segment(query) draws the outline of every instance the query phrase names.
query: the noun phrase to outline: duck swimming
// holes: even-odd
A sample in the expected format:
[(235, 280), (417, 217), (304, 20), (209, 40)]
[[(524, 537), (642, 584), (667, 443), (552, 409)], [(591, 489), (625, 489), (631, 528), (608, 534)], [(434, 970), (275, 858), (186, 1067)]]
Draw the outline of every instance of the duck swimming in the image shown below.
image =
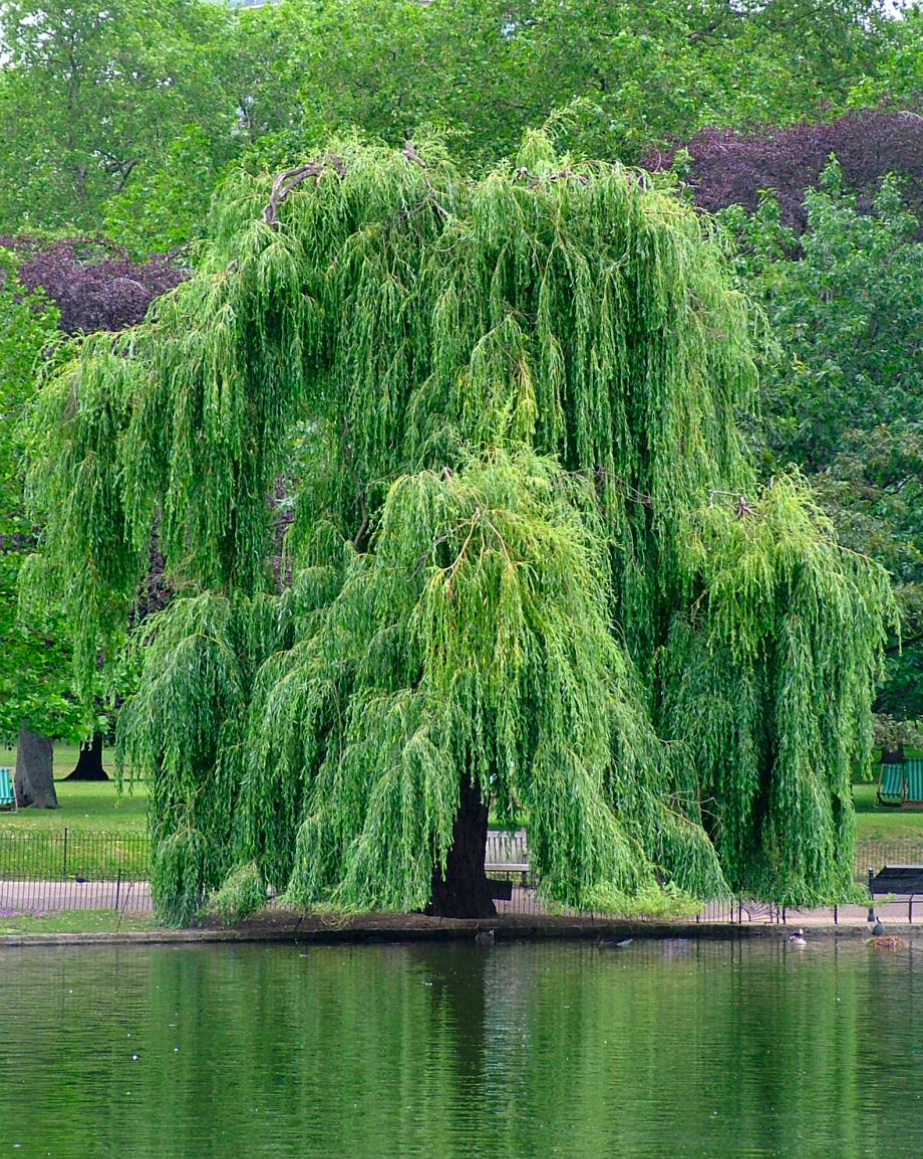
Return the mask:
[(807, 943), (803, 935), (803, 929), (799, 928), (796, 932), (788, 937), (788, 943), (797, 946), (805, 946)]

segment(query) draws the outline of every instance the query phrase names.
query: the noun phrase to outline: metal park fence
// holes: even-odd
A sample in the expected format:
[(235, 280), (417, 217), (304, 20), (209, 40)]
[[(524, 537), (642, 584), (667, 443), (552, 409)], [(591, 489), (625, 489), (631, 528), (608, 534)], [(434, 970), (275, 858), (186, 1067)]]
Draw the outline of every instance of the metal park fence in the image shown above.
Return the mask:
[(144, 881), (150, 877), (151, 849), (149, 837), (142, 833), (111, 833), (70, 829), (54, 830), (29, 830), (0, 827), (0, 880), (23, 878), (56, 881), (84, 879), (88, 881), (115, 880), (118, 876), (124, 881)]
[(89, 909), (111, 909), (134, 913), (151, 913), (149, 884), (151, 856), (150, 841), (145, 834), (110, 833), (69, 829), (41, 831), (2, 827), (0, 831), (0, 915), (27, 914)]
[[(0, 831), (0, 917), (14, 913), (32, 913), (87, 909), (113, 909), (140, 915), (151, 914), (150, 887), (151, 846), (147, 835), (74, 830), (40, 831), (1, 826)], [(530, 868), (526, 831), (493, 830), (489, 833), (485, 869), (493, 884), (498, 914), (579, 916), (585, 918), (592, 915), (552, 905), (539, 894)], [(735, 897), (710, 902), (692, 919), (698, 922), (746, 923), (757, 922), (798, 923), (799, 914), (779, 906)], [(923, 863), (923, 837), (918, 840), (863, 840), (856, 844), (855, 874), (857, 882), (866, 884), (870, 867), (877, 870), (887, 864)], [(849, 918), (855, 918), (860, 906), (841, 911)], [(598, 914), (600, 922), (614, 917), (609, 914)]]
[[(521, 829), (515, 832), (491, 831), (488, 838), (486, 863), (489, 877), (506, 885), (507, 889), (497, 889), (496, 905), (499, 913), (532, 914), (539, 915), (551, 912), (578, 916), (578, 911), (550, 907), (538, 894), (530, 872), (526, 831)], [(709, 901), (692, 920), (698, 923), (744, 924), (754, 922), (797, 924), (804, 919), (804, 912), (777, 904), (739, 897)], [(869, 868), (877, 870), (886, 865), (923, 863), (923, 833), (917, 839), (864, 839), (857, 842), (854, 863), (854, 876), (858, 885), (867, 885)], [(830, 907), (832, 920), (860, 920), (867, 906)], [(584, 911), (580, 916), (594, 916), (603, 922), (613, 914), (587, 915)], [(896, 910), (897, 905), (883, 906), (879, 902), (877, 910)]]
[(923, 829), (920, 838), (899, 838), (863, 839), (856, 842), (855, 872), (856, 880), (865, 883), (869, 867), (877, 871), (885, 865), (923, 863)]

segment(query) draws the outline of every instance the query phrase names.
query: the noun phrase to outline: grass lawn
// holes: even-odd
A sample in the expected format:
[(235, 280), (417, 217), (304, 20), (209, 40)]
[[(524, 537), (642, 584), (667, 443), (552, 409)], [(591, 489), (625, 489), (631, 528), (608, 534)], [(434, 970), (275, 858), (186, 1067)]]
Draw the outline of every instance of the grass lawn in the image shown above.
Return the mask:
[(923, 837), (923, 809), (886, 807), (878, 805), (876, 798), (877, 783), (854, 783), (853, 790), (857, 819), (857, 837), (864, 839), (878, 839)]
[[(64, 780), (77, 763), (77, 746), (56, 745), (54, 758), (55, 788), (59, 804), (58, 810), (23, 809), (16, 812), (0, 812), (0, 827), (13, 826), (22, 830), (89, 830), (119, 833), (146, 833), (147, 787), (143, 781), (135, 781), (127, 785), (120, 796), (114, 782), (71, 782)], [(15, 766), (15, 750), (0, 748), (0, 765)], [(103, 758), (104, 769), (112, 776), (114, 766), (112, 760)]]
[(153, 921), (124, 916), (115, 910), (77, 910), (39, 915), (5, 917), (0, 909), (0, 935), (70, 933), (107, 933), (150, 930), (156, 927)]
[(880, 806), (877, 802), (878, 779), (872, 781), (855, 781), (852, 786), (855, 804), (857, 825), (856, 870), (857, 879), (864, 881), (867, 868), (879, 869), (886, 864), (923, 862), (923, 809)]

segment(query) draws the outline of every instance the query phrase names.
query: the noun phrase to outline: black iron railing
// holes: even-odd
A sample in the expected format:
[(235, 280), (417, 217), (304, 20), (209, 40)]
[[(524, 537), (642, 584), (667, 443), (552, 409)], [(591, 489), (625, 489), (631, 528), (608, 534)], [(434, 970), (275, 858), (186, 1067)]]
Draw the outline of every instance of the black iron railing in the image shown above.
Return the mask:
[[(38, 831), (0, 826), (0, 911), (34, 912), (44, 910), (116, 908), (149, 914), (151, 847), (147, 835), (74, 830)], [(528, 914), (575, 913), (543, 900), (530, 871), (526, 833), (522, 830), (514, 832), (490, 831), (487, 850), (488, 877), (506, 885), (495, 890), (498, 913)], [(870, 867), (876, 870), (887, 864), (923, 863), (923, 836), (920, 840), (896, 839), (862, 840), (856, 844), (855, 874), (857, 882), (866, 884)], [(694, 920), (710, 922), (794, 921), (781, 907), (739, 898), (708, 902)]]

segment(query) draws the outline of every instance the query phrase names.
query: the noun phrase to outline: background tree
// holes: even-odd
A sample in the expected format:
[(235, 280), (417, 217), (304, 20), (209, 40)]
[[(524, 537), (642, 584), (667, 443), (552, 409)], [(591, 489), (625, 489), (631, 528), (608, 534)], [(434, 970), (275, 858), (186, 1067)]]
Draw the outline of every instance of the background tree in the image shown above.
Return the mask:
[(737, 204), (754, 214), (765, 191), (772, 191), (782, 224), (800, 234), (807, 224), (806, 192), (820, 185), (821, 175), (833, 154), (837, 157), (839, 182), (844, 190), (856, 195), (856, 208), (865, 215), (872, 212), (883, 179), (888, 173), (898, 178), (909, 209), (919, 217), (923, 204), (923, 186), (920, 175), (923, 158), (923, 118), (906, 111), (862, 108), (828, 121), (807, 121), (788, 127), (773, 124), (745, 131), (707, 127), (692, 135), (680, 150), (648, 154), (646, 161), (655, 169), (673, 167), (679, 171), (697, 206), (711, 213)]
[(4, 141), (4, 180), (0, 189), (0, 227), (8, 232), (42, 229), (99, 230), (107, 199), (124, 193), (167, 157), (172, 143), (183, 138), (190, 123), (200, 127), (199, 148), (208, 148), (208, 167), (215, 172), (234, 152), (235, 111), (223, 87), (224, 35), (231, 17), (224, 5), (188, 0), (147, 0), (143, 3), (116, 1), (103, 7), (80, 0), (5, 0), (0, 9), (4, 66), (0, 75), (0, 128)]
[[(841, 896), (852, 888), (851, 762), (867, 754), (869, 706), (889, 599), (883, 571), (837, 546), (830, 527), (797, 477), (760, 490), (741, 450), (734, 417), (756, 388), (746, 312), (694, 214), (615, 166), (573, 164), (532, 134), (516, 162), (470, 182), (430, 140), (396, 153), (344, 143), (296, 172), (231, 188), (198, 274), (156, 303), (151, 321), (120, 338), (96, 334), (40, 398), (33, 414), (33, 480), (47, 524), (40, 582), (64, 595), (79, 661), (88, 669), (123, 637), (156, 526), (169, 572), (183, 593), (136, 638), (144, 673), (120, 723), (126, 757), (152, 776), (156, 894), (161, 910), (181, 919), (218, 883), (238, 907), (255, 905), (269, 884), (301, 903), (484, 914), (492, 908), (482, 874), (487, 805), (528, 812), (532, 861), (547, 895), (571, 904), (656, 909), (678, 896), (735, 890), (800, 903)], [(280, 475), (298, 504), (280, 591), (271, 563)]]
[(636, 0), (599, 5), (580, 0), (529, 3), (421, 4), (411, 0), (367, 0), (357, 21), (355, 4), (339, 0), (313, 9), (290, 1), (272, 21), (301, 19), (301, 34), (279, 69), (301, 100), (305, 148), (315, 146), (327, 132), (354, 127), (385, 141), (402, 140), (422, 124), (436, 124), (457, 134), (457, 151), (479, 166), (515, 152), (523, 130), (570, 106), (570, 143), (587, 153), (636, 163), (651, 146), (683, 139), (705, 125), (738, 126), (766, 121), (788, 123), (843, 108), (861, 78), (877, 75), (878, 62), (889, 49), (892, 22), (885, 19), (889, 5), (872, 0), (777, 0), (750, 2), (664, 0), (656, 5)]
[(921, 521), (921, 437), (923, 418), (923, 387), (917, 358), (923, 335), (919, 305), (923, 291), (923, 245), (919, 240), (919, 220), (905, 208), (897, 181), (889, 177), (881, 185), (868, 212), (861, 212), (862, 197), (845, 192), (841, 166), (836, 161), (825, 168), (818, 188), (804, 191), (804, 230), (797, 235), (782, 224), (779, 202), (765, 194), (755, 215), (736, 210), (724, 214), (739, 240), (739, 281), (764, 309), (777, 343), (762, 376), (762, 420), (754, 430), (767, 475), (796, 463), (810, 478), (835, 523), (842, 542), (879, 560), (891, 573), (902, 614), (904, 651), (895, 640), (889, 650), (889, 680), (875, 702), (878, 711), (910, 722), (923, 716), (923, 684), (920, 680), (920, 641), (923, 634), (923, 525)]
[[(124, 251), (94, 239), (74, 239), (56, 241), (22, 238), (3, 238), (3, 284), (0, 290), (0, 615), (5, 659), (0, 681), (0, 735), (19, 738), (16, 781), (20, 805), (55, 806), (51, 738), (79, 739), (98, 726), (103, 704), (97, 703), (89, 717), (71, 690), (72, 657), (53, 601), (20, 608), (16, 587), (21, 563), (36, 546), (40, 530), (26, 516), (23, 492), (23, 413), (37, 393), (40, 366), (54, 355), (60, 357), (62, 332), (76, 334), (103, 329), (119, 330), (140, 321), (154, 296), (183, 279), (183, 271), (164, 259), (132, 264)], [(105, 778), (101, 760), (102, 735), (97, 733), (78, 763), (81, 777)]]
[(57, 340), (57, 314), (44, 300), (27, 294), (15, 279), (15, 263), (7, 251), (0, 251), (4, 258), (0, 291), (0, 636), (3, 640), (4, 661), (0, 675), (0, 733), (7, 741), (18, 736), (22, 760), (16, 759), (15, 788), (19, 804), (53, 808), (57, 805), (50, 754), (43, 742), (47, 733), (67, 732), (76, 726), (79, 710), (66, 698), (69, 655), (53, 614), (38, 614), (27, 627), (18, 615), (17, 582), (21, 563), (35, 543), (35, 528), (26, 516), (22, 492), (21, 445), (18, 429), (26, 405), (34, 394), (34, 377), (41, 362), (49, 356)]
[(873, 107), (882, 106), (893, 110), (919, 113), (923, 96), (923, 68), (920, 51), (923, 34), (923, 10), (917, 0), (896, 0), (892, 7), (899, 10), (900, 18), (888, 22), (886, 39), (874, 68), (869, 69), (856, 79), (848, 101), (856, 107)]
[(704, 126), (741, 126), (768, 121), (787, 124), (843, 107), (858, 77), (873, 74), (890, 37), (889, 4), (865, 0), (707, 0), (694, 4), (673, 0), (653, 6), (628, 0), (601, 6), (578, 0), (538, 4), (513, 44), (522, 72), (517, 84), (536, 96), (544, 116), (573, 97), (584, 98), (578, 140), (594, 155), (614, 156), (633, 163), (654, 146), (685, 138)]
[(440, 126), (467, 165), (482, 169), (515, 152), (523, 130), (554, 116), (571, 145), (585, 154), (637, 161), (709, 125), (727, 128), (822, 119), (864, 98), (876, 104), (889, 88), (910, 22), (888, 20), (885, 0), (702, 0), (693, 6), (682, 0), (623, 0), (609, 4), (479, 1), (463, 5), (405, 0), (338, 0), (318, 6), (299, 0), (235, 10), (203, 0), (159, 0), (94, 7), (83, 0), (9, 0), (0, 6), (6, 66), (0, 74), (0, 121), (6, 146), (0, 164), (0, 231), (58, 227), (83, 232), (102, 229), (140, 254), (184, 244), (203, 236), (212, 189), (243, 156), (250, 167), (294, 163), (333, 132), (355, 128), (374, 140), (401, 141), (426, 124)]

